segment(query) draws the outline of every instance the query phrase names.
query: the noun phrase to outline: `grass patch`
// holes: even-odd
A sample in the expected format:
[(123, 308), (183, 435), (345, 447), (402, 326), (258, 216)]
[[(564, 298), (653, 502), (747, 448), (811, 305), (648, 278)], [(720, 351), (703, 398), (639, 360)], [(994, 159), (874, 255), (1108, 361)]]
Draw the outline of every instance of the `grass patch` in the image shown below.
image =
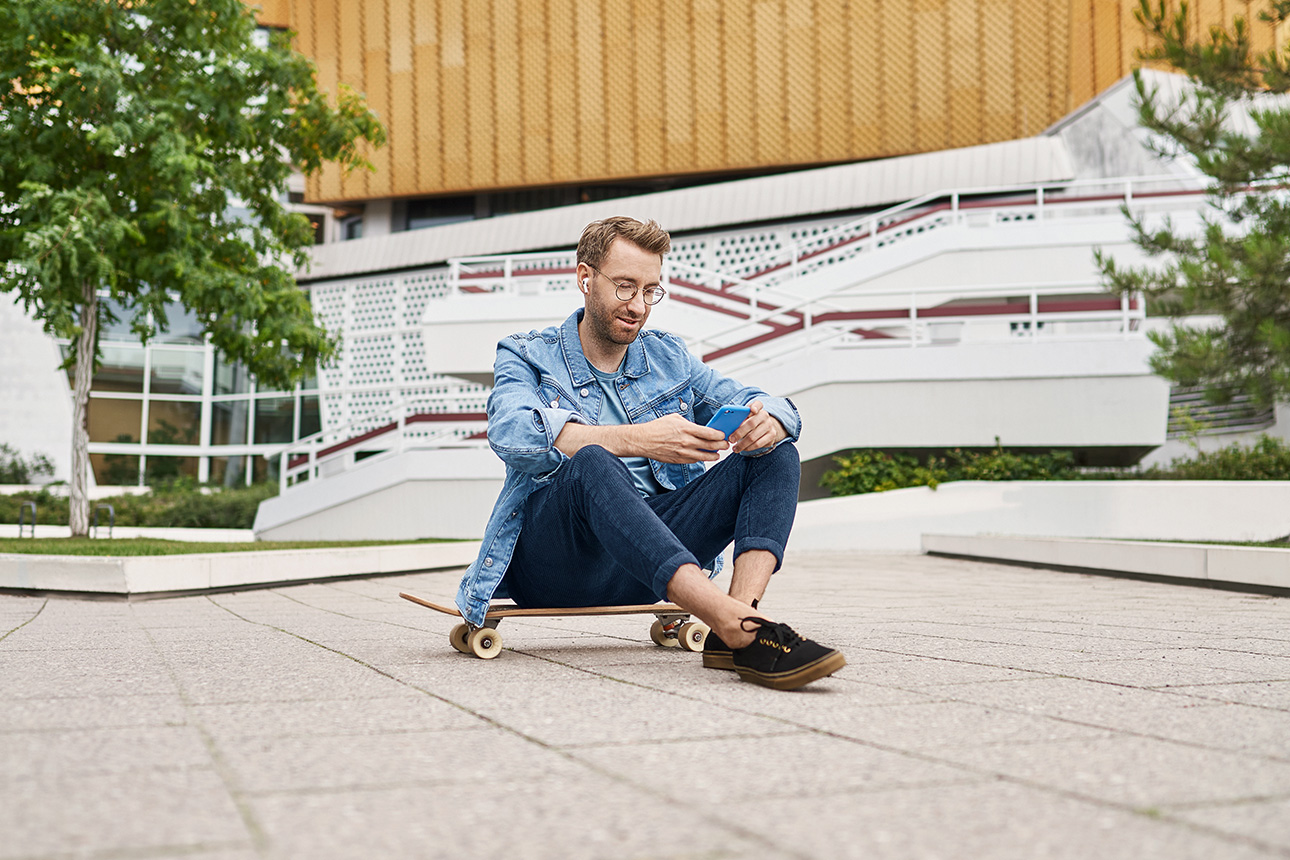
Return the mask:
[(109, 539), (69, 538), (0, 538), (0, 553), (91, 556), (151, 556), (212, 553), (377, 546), (450, 542), (442, 539), (428, 539), (412, 541), (269, 541), (243, 542), (194, 542), (147, 538)]
[(1186, 539), (1145, 539), (1136, 538), (1132, 539), (1118, 539), (1122, 540), (1130, 540), (1142, 542), (1179, 543), (1203, 545), (1269, 548), (1290, 548), (1290, 540), (1284, 539), (1278, 539), (1270, 541), (1209, 541)]

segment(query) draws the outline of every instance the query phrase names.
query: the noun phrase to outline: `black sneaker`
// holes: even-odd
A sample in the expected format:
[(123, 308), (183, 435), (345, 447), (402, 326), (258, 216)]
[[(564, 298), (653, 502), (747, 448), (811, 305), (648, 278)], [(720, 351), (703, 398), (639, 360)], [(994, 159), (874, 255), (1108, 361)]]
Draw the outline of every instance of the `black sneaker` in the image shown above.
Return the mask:
[(702, 656), (702, 664), (705, 668), (729, 670), (734, 671), (736, 667), (733, 661), (733, 653), (731, 648), (725, 644), (715, 632), (710, 631), (705, 641)]
[(750, 622), (756, 624), (754, 640), (749, 646), (731, 651), (735, 670), (742, 680), (781, 690), (795, 689), (813, 681), (832, 674), (846, 665), (845, 657), (838, 651), (801, 637), (785, 624), (776, 623), (757, 617), (748, 617), (741, 620), (743, 624)]
[[(708, 668), (735, 671), (732, 649), (714, 632), (710, 631), (705, 641), (702, 657), (702, 666)], [(753, 609), (757, 608), (758, 600), (752, 600), (751, 605)]]

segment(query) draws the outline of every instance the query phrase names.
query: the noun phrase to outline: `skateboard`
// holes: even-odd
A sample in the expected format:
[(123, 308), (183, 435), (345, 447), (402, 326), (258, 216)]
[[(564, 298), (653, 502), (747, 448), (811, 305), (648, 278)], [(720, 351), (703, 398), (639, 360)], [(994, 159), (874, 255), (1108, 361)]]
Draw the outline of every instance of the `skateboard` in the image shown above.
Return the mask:
[[(486, 612), (484, 626), (475, 627), (463, 621), (454, 626), (448, 636), (454, 650), (489, 660), (502, 652), (502, 639), (496, 628), (505, 617), (523, 617), (608, 616), (612, 615), (651, 614), (657, 617), (650, 629), (650, 637), (655, 644), (664, 647), (678, 647), (688, 651), (702, 651), (709, 629), (704, 623), (690, 620), (690, 614), (677, 605), (668, 603), (630, 605), (551, 608), (520, 608), (510, 604), (492, 604)], [(405, 592), (400, 592), (400, 597), (444, 614), (461, 618), (461, 612), (454, 606), (443, 606)]]

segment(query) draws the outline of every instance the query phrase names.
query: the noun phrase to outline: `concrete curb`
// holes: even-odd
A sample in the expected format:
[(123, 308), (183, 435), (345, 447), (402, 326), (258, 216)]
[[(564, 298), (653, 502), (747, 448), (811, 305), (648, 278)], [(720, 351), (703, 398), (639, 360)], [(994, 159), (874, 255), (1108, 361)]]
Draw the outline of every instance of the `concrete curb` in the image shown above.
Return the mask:
[(1005, 562), (1076, 571), (1141, 577), (1219, 587), (1233, 587), (1290, 594), (1290, 549), (1198, 544), (1194, 543), (1060, 538), (998, 535), (947, 535), (925, 534), (922, 538), (923, 550), (929, 554)]
[(155, 556), (111, 557), (58, 556), (0, 553), (0, 590), (115, 597), (156, 596), (323, 581), (349, 577), (398, 574), (467, 566), (476, 557), (480, 544), (477, 540), (463, 542)]

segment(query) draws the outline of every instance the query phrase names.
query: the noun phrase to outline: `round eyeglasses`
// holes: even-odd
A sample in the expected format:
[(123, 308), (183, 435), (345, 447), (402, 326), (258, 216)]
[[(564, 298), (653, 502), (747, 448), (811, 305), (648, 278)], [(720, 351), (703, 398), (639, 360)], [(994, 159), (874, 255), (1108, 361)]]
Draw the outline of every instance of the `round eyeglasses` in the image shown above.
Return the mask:
[[(615, 294), (620, 302), (630, 302), (642, 289), (630, 283), (615, 283)], [(656, 286), (644, 287), (643, 294), (643, 300), (648, 305), (655, 305), (665, 297), (666, 292), (663, 288)], [(591, 269), (612, 282), (614, 281), (594, 266), (587, 264)]]

